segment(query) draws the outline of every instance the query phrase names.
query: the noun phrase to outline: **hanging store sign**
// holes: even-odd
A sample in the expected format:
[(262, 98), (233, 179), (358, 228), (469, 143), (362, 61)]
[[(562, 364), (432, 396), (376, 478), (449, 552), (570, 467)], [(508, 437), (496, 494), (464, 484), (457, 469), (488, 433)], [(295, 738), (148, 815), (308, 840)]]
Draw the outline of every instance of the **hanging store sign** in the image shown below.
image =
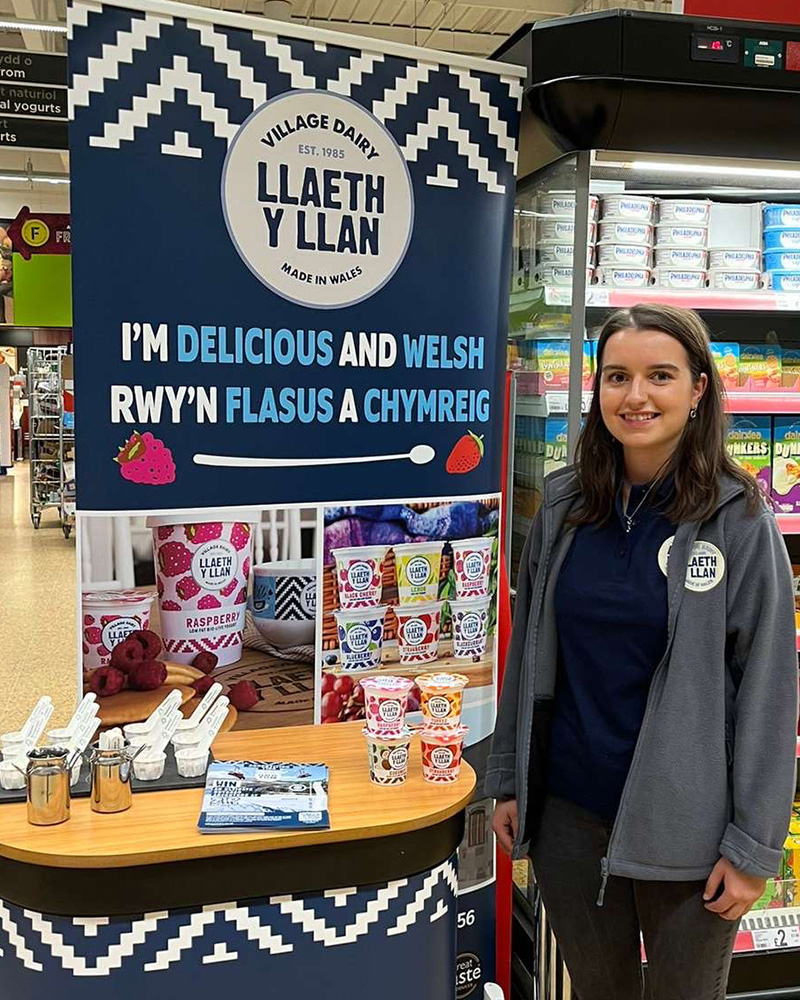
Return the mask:
[(33, 149), (64, 151), (68, 150), (68, 126), (66, 121), (51, 121), (6, 115), (0, 117), (0, 148)]
[(0, 49), (0, 82), (31, 83), (67, 87), (68, 80), (66, 55), (38, 53), (18, 49), (10, 50)]
[(68, 116), (67, 97), (68, 92), (65, 88), (23, 84), (21, 85), (0, 83), (0, 114), (7, 114), (19, 117), (53, 119), (66, 121)]
[(13, 250), (27, 260), (34, 254), (69, 254), (71, 250), (70, 214), (32, 213), (26, 205), (20, 211), (8, 230), (8, 235), (12, 242)]

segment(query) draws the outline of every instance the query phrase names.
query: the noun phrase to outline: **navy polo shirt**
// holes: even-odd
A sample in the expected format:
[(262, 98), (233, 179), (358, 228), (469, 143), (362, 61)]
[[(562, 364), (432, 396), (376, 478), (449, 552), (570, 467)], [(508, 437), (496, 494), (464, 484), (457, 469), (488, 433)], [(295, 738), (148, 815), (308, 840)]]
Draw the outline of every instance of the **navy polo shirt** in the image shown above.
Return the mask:
[[(559, 659), (548, 767), (548, 791), (578, 805), (607, 820), (614, 820), (632, 759), (654, 671), (666, 650), (668, 625), (667, 575), (659, 568), (658, 555), (662, 544), (675, 533), (675, 526), (663, 515), (673, 487), (668, 481), (650, 496), (635, 516), (631, 533), (625, 534), (620, 489), (613, 516), (606, 525), (580, 525), (559, 574), (554, 595), (559, 648)], [(632, 486), (627, 510), (634, 511), (646, 492), (647, 486)]]

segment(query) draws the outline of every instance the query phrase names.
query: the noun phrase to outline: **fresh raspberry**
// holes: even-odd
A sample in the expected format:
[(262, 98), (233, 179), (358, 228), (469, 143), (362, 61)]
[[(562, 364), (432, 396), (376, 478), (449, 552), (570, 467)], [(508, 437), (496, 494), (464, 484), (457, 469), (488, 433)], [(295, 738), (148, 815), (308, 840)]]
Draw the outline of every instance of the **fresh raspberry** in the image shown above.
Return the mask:
[(95, 626), (96, 627), (85, 628), (84, 635), (86, 641), (92, 645), (97, 645), (102, 643), (102, 632), (100, 628)]
[(143, 660), (156, 660), (162, 648), (162, 642), (159, 636), (153, 630), (137, 630), (129, 634), (128, 639), (133, 639), (140, 643), (143, 649)]
[(245, 604), (247, 600), (247, 595), (246, 588), (242, 587), (235, 598), (234, 605), (238, 605)]
[(173, 577), (188, 573), (191, 567), (192, 559), (192, 554), (181, 542), (169, 541), (158, 548), (158, 566), (165, 577)]
[(228, 695), (230, 702), (238, 711), (247, 711), (253, 708), (257, 704), (260, 699), (256, 688), (252, 681), (242, 680), (238, 682), (229, 690)]
[(158, 540), (165, 540), (169, 538), (174, 532), (174, 526), (160, 526), (157, 530)]
[(220, 594), (227, 597), (233, 593), (239, 583), (235, 576), (225, 587), (221, 589)]
[(166, 600), (161, 603), (161, 611), (182, 611), (181, 605), (174, 601), (170, 600)]
[(220, 522), (187, 524), (184, 529), (186, 539), (191, 543), (196, 545), (208, 541), (219, 539), (222, 536), (223, 524)]
[(144, 691), (155, 690), (165, 683), (167, 676), (167, 669), (163, 662), (157, 660), (143, 661), (136, 666), (129, 676), (130, 687), (135, 690)]
[(216, 654), (208, 651), (202, 651), (195, 656), (191, 665), (205, 674), (211, 674), (217, 666), (218, 662), (218, 658)]
[(90, 626), (94, 624), (95, 620), (93, 616), (89, 614), (85, 615), (83, 620), (84, 626)]
[(116, 695), (123, 689), (125, 681), (125, 676), (122, 672), (111, 666), (106, 666), (99, 668), (92, 673), (89, 680), (89, 686), (91, 691), (99, 697), (110, 697)]
[(222, 606), (220, 601), (212, 594), (207, 594), (199, 600), (197, 604), (198, 609), (206, 610), (218, 608)]
[(126, 674), (130, 673), (135, 666), (147, 659), (143, 644), (135, 637), (136, 633), (132, 633), (122, 642), (117, 644), (111, 652), (111, 665)]
[(235, 523), (232, 528), (231, 535), (231, 543), (237, 551), (241, 551), (249, 544), (251, 537), (251, 528), (249, 524), (241, 523)]
[(205, 676), (196, 680), (192, 684), (197, 696), (202, 697), (212, 687), (215, 682), (212, 676)]
[(187, 576), (180, 579), (176, 585), (176, 591), (178, 595), (182, 600), (187, 601), (198, 594), (202, 590), (200, 586), (192, 576)]

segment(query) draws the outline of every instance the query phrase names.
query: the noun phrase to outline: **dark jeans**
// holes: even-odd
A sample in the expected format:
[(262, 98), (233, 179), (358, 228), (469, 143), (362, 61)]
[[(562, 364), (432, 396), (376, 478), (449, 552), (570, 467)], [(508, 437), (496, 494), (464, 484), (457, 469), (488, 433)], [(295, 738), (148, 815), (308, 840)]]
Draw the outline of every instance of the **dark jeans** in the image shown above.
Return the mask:
[(611, 826), (587, 811), (550, 795), (546, 800), (537, 837), (531, 847), (531, 860), (547, 914), (572, 980), (575, 993), (581, 1000), (639, 1000), (644, 996), (640, 951), (640, 932), (644, 939), (652, 1000), (724, 1000), (727, 980), (738, 922), (729, 922), (705, 909), (702, 898), (705, 882), (644, 881), (612, 876), (607, 883), (603, 908), (596, 905), (601, 880), (600, 862), (607, 849)]

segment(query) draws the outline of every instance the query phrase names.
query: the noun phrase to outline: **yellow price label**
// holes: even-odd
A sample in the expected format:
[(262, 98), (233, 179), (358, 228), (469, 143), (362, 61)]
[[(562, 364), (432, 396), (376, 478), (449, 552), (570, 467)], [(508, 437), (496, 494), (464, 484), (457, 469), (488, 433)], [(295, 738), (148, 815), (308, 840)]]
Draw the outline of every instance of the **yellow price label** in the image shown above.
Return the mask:
[(50, 230), (47, 224), (43, 221), (39, 219), (29, 219), (23, 225), (21, 229), (21, 234), (23, 239), (29, 246), (36, 247), (40, 247), (46, 244), (50, 238)]

